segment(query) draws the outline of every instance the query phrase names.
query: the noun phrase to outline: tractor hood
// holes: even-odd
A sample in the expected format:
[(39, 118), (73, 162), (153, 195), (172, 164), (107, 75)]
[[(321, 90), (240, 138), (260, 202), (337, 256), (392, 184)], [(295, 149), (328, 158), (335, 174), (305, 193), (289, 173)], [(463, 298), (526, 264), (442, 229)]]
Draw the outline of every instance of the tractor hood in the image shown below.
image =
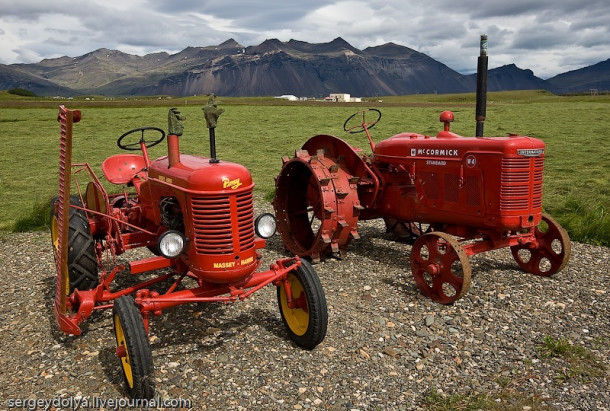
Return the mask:
[(431, 137), (413, 133), (401, 133), (378, 143), (375, 148), (373, 155), (373, 161), (396, 157), (400, 158), (415, 157), (427, 158), (432, 157), (441, 157), (449, 159), (460, 159), (467, 153), (475, 151), (503, 153), (509, 155), (531, 157), (543, 154), (545, 145), (540, 139), (515, 135), (507, 137), (484, 137), (480, 138), (459, 136), (453, 133), (441, 131), (437, 137)]
[(230, 192), (239, 189), (244, 189), (253, 186), (252, 178), (247, 168), (239, 164), (222, 161), (215, 163), (211, 163), (209, 158), (181, 154), (180, 162), (169, 168), (169, 162), (168, 157), (162, 157), (152, 162), (149, 169), (149, 177), (153, 179), (157, 179), (173, 185), (181, 187), (187, 190), (213, 192)]

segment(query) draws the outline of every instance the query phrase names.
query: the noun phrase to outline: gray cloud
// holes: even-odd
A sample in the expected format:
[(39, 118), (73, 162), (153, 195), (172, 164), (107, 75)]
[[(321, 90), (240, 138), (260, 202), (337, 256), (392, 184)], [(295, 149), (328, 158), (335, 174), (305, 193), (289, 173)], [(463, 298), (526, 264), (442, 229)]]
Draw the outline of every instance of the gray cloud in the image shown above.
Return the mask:
[(218, 44), (232, 37), (245, 46), (256, 45), (268, 38), (293, 39), (317, 43), (327, 42), (339, 36), (361, 49), (391, 41), (427, 54), (461, 73), (475, 72), (479, 35), (485, 33), (489, 35), (490, 67), (513, 63), (522, 68), (532, 69), (536, 75), (545, 78), (610, 58), (610, 32), (607, 0), (594, 0), (583, 6), (582, 0), (537, 0), (512, 0), (508, 2), (469, 0), (435, 0), (427, 2), (411, 0), (314, 0), (307, 2), (293, 0), (254, 3), (242, 0), (207, 1), (197, 0), (143, 0), (132, 2), (117, 0), (94, 0), (86, 2), (59, 0), (49, 3), (32, 0), (21, 0), (17, 3), (0, 0), (3, 12), (0, 19), (0, 63), (36, 62), (43, 58), (80, 55), (103, 47), (138, 54), (160, 51), (177, 52), (188, 46), (204, 46)]

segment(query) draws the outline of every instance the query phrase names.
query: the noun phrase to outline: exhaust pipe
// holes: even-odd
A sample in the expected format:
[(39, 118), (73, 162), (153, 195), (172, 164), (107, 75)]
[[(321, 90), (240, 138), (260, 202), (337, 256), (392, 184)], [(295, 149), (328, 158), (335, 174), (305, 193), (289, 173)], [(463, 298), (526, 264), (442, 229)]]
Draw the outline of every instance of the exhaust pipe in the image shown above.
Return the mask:
[(215, 132), (215, 129), (217, 125), (217, 121), (219, 116), (224, 112), (224, 109), (217, 107), (219, 101), (215, 101), (215, 96), (213, 92), (209, 98), (207, 104), (202, 108), (206, 122), (206, 125), (209, 130), (210, 152), (210, 157), (209, 164), (218, 163), (219, 161), (216, 157)]
[(180, 121), (184, 121), (186, 118), (180, 114), (180, 111), (176, 108), (170, 108), (168, 114), (168, 134), (167, 138), (168, 150), (168, 169), (180, 163), (180, 157), (179, 138), (183, 133), (183, 127)]
[(480, 40), (480, 56), (478, 57), (477, 74), (476, 105), (476, 130), (475, 137), (482, 137), (483, 135), (484, 122), (486, 117), (487, 78), (488, 63), (487, 50), (487, 35), (483, 34)]

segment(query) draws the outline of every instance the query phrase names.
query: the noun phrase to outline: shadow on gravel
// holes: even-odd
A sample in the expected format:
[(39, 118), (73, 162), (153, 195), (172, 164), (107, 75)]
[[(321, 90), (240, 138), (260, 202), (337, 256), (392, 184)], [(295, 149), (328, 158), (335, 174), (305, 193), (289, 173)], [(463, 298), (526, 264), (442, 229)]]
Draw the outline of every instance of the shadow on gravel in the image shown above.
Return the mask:
[[(155, 375), (160, 376), (159, 372), (166, 362), (177, 356), (197, 353), (204, 356), (235, 339), (245, 338), (251, 332), (247, 329), (253, 325), (258, 325), (279, 338), (288, 339), (280, 320), (267, 310), (253, 309), (234, 318), (226, 318), (227, 305), (218, 303), (202, 303), (174, 307), (174, 309), (163, 313), (161, 317), (156, 317), (150, 321), (151, 339), (151, 348), (155, 364)], [(123, 375), (119, 361), (115, 353), (115, 347), (113, 338), (109, 338), (105, 348), (100, 350), (99, 361), (105, 375), (118, 391), (127, 396)], [(206, 363), (200, 359), (195, 359), (193, 364), (187, 364), (192, 367), (205, 367)]]

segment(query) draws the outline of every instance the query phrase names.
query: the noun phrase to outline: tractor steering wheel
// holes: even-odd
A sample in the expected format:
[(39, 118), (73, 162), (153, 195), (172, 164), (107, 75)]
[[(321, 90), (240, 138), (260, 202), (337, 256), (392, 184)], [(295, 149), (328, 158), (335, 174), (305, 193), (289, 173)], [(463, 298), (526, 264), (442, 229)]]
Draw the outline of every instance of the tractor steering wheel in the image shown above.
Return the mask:
[[(362, 132), (366, 129), (370, 129), (374, 127), (380, 120), (382, 115), (380, 110), (371, 108), (364, 110), (355, 113), (346, 120), (343, 126), (344, 131), (353, 134)], [(363, 115), (362, 116), (362, 122), (358, 124), (348, 127), (348, 123), (355, 117), (359, 114)], [(373, 121), (366, 122), (366, 114), (371, 111), (377, 114), (377, 118)]]
[[(124, 150), (133, 151), (141, 150), (141, 143), (144, 142), (146, 148), (150, 148), (160, 143), (165, 137), (165, 131), (159, 128), (155, 127), (140, 127), (126, 132), (118, 138), (117, 143), (118, 147)], [(159, 132), (161, 135), (161, 137), (149, 143), (144, 139), (144, 132), (147, 130), (151, 130)], [(138, 142), (123, 144), (122, 141), (128, 136), (137, 132), (141, 132), (140, 138)]]

